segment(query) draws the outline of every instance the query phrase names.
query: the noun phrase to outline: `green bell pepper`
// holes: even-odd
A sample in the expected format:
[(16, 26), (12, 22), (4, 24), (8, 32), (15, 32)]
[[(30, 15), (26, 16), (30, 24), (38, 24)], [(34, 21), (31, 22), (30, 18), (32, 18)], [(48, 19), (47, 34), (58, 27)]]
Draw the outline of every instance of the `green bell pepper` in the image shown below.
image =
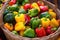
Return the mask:
[(9, 6), (7, 9), (11, 11), (18, 11), (19, 10), (18, 5), (19, 4), (14, 4), (16, 5)]
[(16, 35), (18, 35), (18, 32), (14, 30), (11, 32)]
[(30, 22), (31, 27), (34, 29), (37, 27), (39, 27), (40, 21), (40, 19), (38, 18), (32, 18)]
[(46, 17), (47, 18), (51, 19), (51, 15), (47, 12), (44, 12), (40, 14), (40, 18)]
[(29, 28), (27, 29), (26, 29), (23, 35), (23, 36), (31, 38), (35, 37), (35, 33), (33, 29)]
[(29, 0), (25, 0), (22, 2), (22, 6), (23, 5), (27, 3), (29, 3)]
[(22, 7), (19, 11), (19, 13), (21, 13), (25, 14), (26, 12)]
[(28, 15), (31, 17), (36, 16), (38, 13), (38, 9), (32, 9), (28, 11)]
[(12, 23), (14, 20), (14, 15), (11, 13), (9, 13), (5, 15), (4, 18), (4, 22)]

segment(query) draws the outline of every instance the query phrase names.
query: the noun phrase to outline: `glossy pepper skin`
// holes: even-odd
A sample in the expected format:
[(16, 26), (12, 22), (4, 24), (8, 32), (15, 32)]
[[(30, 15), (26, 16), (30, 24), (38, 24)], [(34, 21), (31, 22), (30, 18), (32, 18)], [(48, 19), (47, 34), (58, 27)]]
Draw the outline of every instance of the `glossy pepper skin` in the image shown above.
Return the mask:
[(25, 30), (25, 26), (23, 22), (19, 22), (15, 24), (15, 30), (17, 31), (21, 31)]
[(36, 28), (35, 31), (37, 36), (40, 37), (46, 36), (46, 32), (44, 28), (45, 27), (40, 27), (42, 28)]
[(20, 14), (26, 14), (26, 11), (22, 8), (20, 8), (19, 11)]
[(37, 3), (32, 3), (32, 7), (36, 9), (38, 9), (38, 10), (40, 13), (40, 9)]
[(15, 16), (15, 21), (18, 22), (25, 22), (25, 15), (23, 14), (19, 14)]
[(25, 23), (28, 25), (30, 23), (30, 19), (31, 19), (29, 15), (25, 14)]
[(7, 9), (11, 11), (18, 11), (19, 10), (18, 5), (19, 4), (15, 4), (13, 5), (8, 7)]
[(48, 11), (48, 6), (40, 6), (41, 13), (42, 12)]
[(41, 25), (46, 28), (46, 27), (50, 25), (50, 19), (48, 18), (41, 18)]
[(13, 30), (13, 25), (8, 23), (6, 23), (5, 22), (4, 27), (11, 31)]
[(37, 2), (38, 6), (44, 6), (44, 3), (41, 1), (39, 1)]
[(25, 4), (23, 8), (26, 10), (31, 9), (31, 4), (27, 4), (29, 3)]
[(24, 35), (25, 37), (34, 38), (35, 37), (35, 33), (33, 29), (29, 28), (25, 30)]
[(13, 13), (9, 13), (5, 15), (4, 18), (4, 22), (13, 23), (14, 19), (14, 17)]
[(57, 16), (55, 12), (51, 11), (49, 11), (49, 13), (51, 16), (51, 18), (56, 18), (56, 16)]
[(38, 10), (34, 8), (35, 9), (31, 9), (28, 11), (28, 15), (31, 17), (36, 16), (38, 14)]
[(47, 12), (44, 12), (40, 14), (40, 18), (46, 17), (47, 18), (51, 19), (51, 15)]
[(22, 3), (22, 5), (26, 5), (24, 4), (29, 3), (29, 0), (24, 0)]
[(51, 34), (52, 33), (53, 33), (51, 29), (52, 29), (52, 26), (47, 26), (46, 31), (47, 35)]
[(17, 1), (18, 0), (11, 0), (9, 3), (10, 6), (14, 5)]
[(49, 24), (53, 27), (58, 27), (59, 26), (59, 22), (54, 18), (50, 20), (52, 21), (50, 23), (52, 24)]
[(31, 28), (35, 29), (35, 28), (39, 26), (40, 22), (40, 19), (38, 18), (33, 18), (30, 20), (30, 24)]
[(47, 36), (48, 35), (53, 33), (59, 28), (56, 27), (48, 26), (46, 29)]

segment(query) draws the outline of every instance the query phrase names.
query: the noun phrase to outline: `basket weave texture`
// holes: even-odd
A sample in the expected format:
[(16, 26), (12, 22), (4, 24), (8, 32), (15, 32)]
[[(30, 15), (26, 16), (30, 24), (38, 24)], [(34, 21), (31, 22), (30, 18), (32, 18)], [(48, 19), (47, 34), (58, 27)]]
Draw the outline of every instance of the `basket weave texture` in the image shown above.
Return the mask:
[[(60, 26), (56, 32), (47, 36), (38, 38), (29, 38), (18, 36), (15, 35), (10, 32), (9, 30), (5, 29), (3, 25), (4, 25), (3, 18), (3, 13), (6, 8), (8, 4), (9, 0), (4, 4), (4, 5), (0, 11), (0, 26), (4, 33), (7, 39), (8, 40), (56, 40), (56, 39), (58, 36), (60, 32)], [(60, 13), (59, 9), (55, 7), (55, 5), (45, 0), (42, 1), (49, 6), (55, 11), (57, 15), (57, 19), (60, 19)], [(39, 1), (37, 0), (30, 0), (30, 3)]]

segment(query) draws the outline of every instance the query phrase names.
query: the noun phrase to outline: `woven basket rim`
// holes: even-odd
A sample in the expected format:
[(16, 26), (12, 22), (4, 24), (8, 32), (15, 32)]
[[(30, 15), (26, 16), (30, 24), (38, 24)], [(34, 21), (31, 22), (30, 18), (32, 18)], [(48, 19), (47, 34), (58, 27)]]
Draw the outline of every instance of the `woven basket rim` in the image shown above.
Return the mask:
[[(59, 34), (60, 33), (59, 30), (60, 30), (60, 26), (57, 31), (49, 35), (44, 37), (39, 37), (39, 38), (37, 37), (39, 40), (40, 38), (46, 38), (47, 39), (51, 38), (51, 37), (55, 36), (55, 34), (57, 34), (58, 33)], [(19, 35), (17, 36), (12, 33), (13, 33), (7, 30), (5, 28), (1, 27), (3, 31), (4, 30), (4, 31), (10, 32), (9, 34), (13, 35), (13, 36), (16, 36), (16, 37), (28, 38), (28, 37), (22, 37), (22, 36), (19, 36)], [(55, 5), (45, 0), (43, 0), (44, 3), (45, 1), (51, 4), (52, 5), (54, 6), (53, 11), (56, 8), (56, 10), (55, 11), (57, 10), (60, 11), (59, 9), (55, 7)], [(4, 8), (4, 5), (3, 8), (0, 10), (0, 12), (4, 11), (5, 8)], [(10, 2), (8, 1), (6, 2), (5, 7), (8, 3), (7, 2)], [(3, 26), (3, 24), (0, 25), (0, 26)], [(3, 16), (3, 13), (2, 16)], [(2, 22), (3, 23), (3, 21)], [(4, 9), (3, 8), (4, 8)], [(34, 39), (34, 38), (33, 39)]]

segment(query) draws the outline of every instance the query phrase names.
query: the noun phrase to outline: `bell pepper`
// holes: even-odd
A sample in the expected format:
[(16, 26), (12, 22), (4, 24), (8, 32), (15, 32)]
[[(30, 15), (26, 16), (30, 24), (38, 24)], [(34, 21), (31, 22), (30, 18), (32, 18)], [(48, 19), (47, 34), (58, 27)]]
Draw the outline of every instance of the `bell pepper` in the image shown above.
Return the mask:
[(23, 8), (26, 10), (31, 9), (31, 4), (25, 4)]
[(51, 20), (50, 25), (53, 27), (58, 27), (59, 26), (59, 22), (54, 18), (52, 19)]
[(16, 35), (18, 35), (18, 32), (14, 30), (11, 32)]
[(4, 26), (5, 28), (11, 31), (13, 30), (13, 25), (9, 23), (5, 23)]
[(52, 30), (54, 32), (59, 28), (57, 27), (52, 27), (51, 31)]
[(25, 26), (23, 22), (19, 22), (15, 24), (15, 30), (17, 31), (21, 31), (25, 30)]
[(18, 0), (11, 0), (9, 3), (10, 6), (14, 5), (17, 1)]
[(53, 12), (53, 9), (50, 9), (47, 11), (52, 12)]
[(41, 25), (46, 28), (46, 27), (50, 25), (50, 19), (48, 18), (41, 18)]
[(52, 28), (52, 26), (48, 26), (46, 29), (47, 36), (48, 35), (53, 33)]
[(40, 9), (37, 3), (32, 3), (32, 7), (36, 9), (38, 9), (38, 10), (40, 13)]
[(19, 4), (15, 4), (13, 5), (8, 7), (7, 9), (11, 11), (18, 11), (19, 10), (18, 5)]
[(44, 2), (40, 1), (37, 2), (38, 6), (44, 6)]
[(15, 16), (15, 21), (18, 22), (25, 22), (25, 15), (23, 14), (19, 14)]
[(44, 28), (45, 27), (40, 27), (42, 28), (36, 28), (35, 31), (37, 36), (40, 37), (46, 36), (46, 32)]
[(30, 22), (30, 26), (34, 29), (40, 25), (40, 19), (38, 18), (32, 18)]
[(22, 5), (26, 5), (24, 4), (29, 3), (29, 0), (24, 0), (22, 3)]
[(40, 18), (46, 17), (47, 18), (51, 19), (51, 15), (47, 12), (44, 12), (40, 14)]
[(28, 11), (28, 15), (31, 17), (36, 16), (38, 14), (38, 10), (36, 9), (31, 9)]
[(56, 16), (57, 16), (55, 12), (52, 11), (51, 13), (49, 10), (49, 14), (51, 15), (51, 18), (56, 18)]
[(31, 19), (29, 15), (25, 14), (25, 23), (28, 25), (30, 23), (30, 19)]
[(48, 6), (40, 6), (41, 13), (42, 12), (48, 11)]
[(54, 33), (58, 28), (59, 27), (55, 27), (49, 26), (46, 28), (46, 31), (47, 35)]
[(14, 17), (13, 13), (9, 13), (5, 15), (4, 18), (4, 22), (13, 23), (14, 21)]
[(22, 8), (20, 8), (19, 10), (19, 14), (20, 13), (26, 14), (26, 11)]
[(18, 15), (18, 12), (14, 11), (13, 13), (14, 15)]
[(26, 37), (32, 38), (35, 37), (35, 33), (33, 29), (29, 28), (25, 30), (24, 35)]

